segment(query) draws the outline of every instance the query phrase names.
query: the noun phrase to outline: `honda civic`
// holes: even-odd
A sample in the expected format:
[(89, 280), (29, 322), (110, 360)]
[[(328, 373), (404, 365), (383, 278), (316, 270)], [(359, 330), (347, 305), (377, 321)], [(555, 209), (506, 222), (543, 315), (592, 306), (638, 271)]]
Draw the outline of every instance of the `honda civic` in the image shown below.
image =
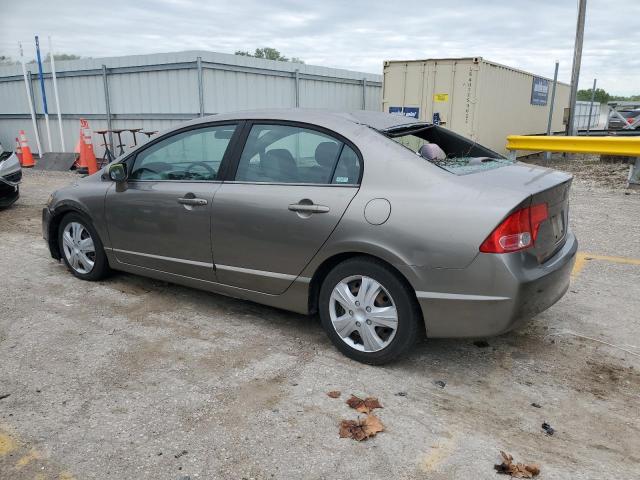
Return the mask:
[(345, 113), (316, 110), (286, 109), (214, 115), (184, 123), (131, 150), (101, 170), (53, 193), (43, 211), (43, 233), (53, 258), (62, 260), (74, 276), (86, 280), (100, 280), (112, 270), (134, 273), (305, 314), (317, 314), (331, 342), (346, 355), (361, 362), (383, 364), (407, 352), (422, 337), (484, 337), (505, 333), (556, 303), (567, 291), (578, 242), (568, 226), (570, 174), (512, 161), (442, 127), (405, 117), (365, 111)]

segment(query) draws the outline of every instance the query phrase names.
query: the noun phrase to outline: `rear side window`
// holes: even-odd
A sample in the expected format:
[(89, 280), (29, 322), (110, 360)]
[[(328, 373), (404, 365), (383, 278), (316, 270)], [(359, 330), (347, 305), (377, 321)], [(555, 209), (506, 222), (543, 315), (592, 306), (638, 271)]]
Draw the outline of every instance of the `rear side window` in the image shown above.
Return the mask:
[(251, 129), (242, 153), (235, 178), (236, 181), (275, 183), (330, 184), (357, 183), (360, 165), (358, 157), (352, 149), (336, 138), (316, 130), (288, 125), (255, 124)]
[(332, 184), (359, 184), (361, 166), (359, 158), (352, 148), (345, 144), (340, 155), (332, 180)]
[(217, 180), (219, 168), (236, 127), (232, 125), (210, 127), (179, 133), (165, 139), (140, 152), (136, 158), (130, 176), (133, 180), (179, 180), (208, 181)]

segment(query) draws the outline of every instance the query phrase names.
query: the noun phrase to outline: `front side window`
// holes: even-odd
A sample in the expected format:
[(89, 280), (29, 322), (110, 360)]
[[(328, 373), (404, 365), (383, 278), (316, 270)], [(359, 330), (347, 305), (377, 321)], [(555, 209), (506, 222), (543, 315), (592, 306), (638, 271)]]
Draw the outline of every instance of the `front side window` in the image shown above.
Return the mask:
[[(315, 130), (286, 125), (266, 125), (260, 124), (252, 127), (241, 156), (235, 180), (250, 182), (324, 184), (339, 183), (356, 183), (359, 176), (359, 159), (353, 150), (338, 139)], [(354, 168), (358, 173), (354, 175)]]
[(137, 155), (129, 178), (135, 180), (176, 180), (207, 181), (218, 180), (218, 174), (221, 163), (236, 127), (231, 125), (208, 127), (176, 134), (157, 143), (144, 150)]

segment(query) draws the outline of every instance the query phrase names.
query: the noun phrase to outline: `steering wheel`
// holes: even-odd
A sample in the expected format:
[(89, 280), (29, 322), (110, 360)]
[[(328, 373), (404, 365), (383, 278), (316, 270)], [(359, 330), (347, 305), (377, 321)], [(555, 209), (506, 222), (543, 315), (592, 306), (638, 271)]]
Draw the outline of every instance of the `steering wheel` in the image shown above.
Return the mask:
[(210, 179), (215, 179), (216, 175), (216, 171), (210, 167), (207, 163), (201, 161), (197, 161), (192, 163), (186, 168), (185, 173), (190, 174), (192, 174), (192, 168), (195, 167), (203, 167), (210, 175)]

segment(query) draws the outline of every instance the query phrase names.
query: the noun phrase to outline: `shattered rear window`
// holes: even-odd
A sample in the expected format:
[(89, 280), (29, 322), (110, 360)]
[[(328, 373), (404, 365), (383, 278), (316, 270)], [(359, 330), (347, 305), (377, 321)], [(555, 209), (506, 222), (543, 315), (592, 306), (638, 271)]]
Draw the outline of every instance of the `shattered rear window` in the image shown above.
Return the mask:
[(497, 153), (469, 139), (437, 125), (424, 124), (422, 125), (399, 126), (382, 132), (389, 138), (411, 150), (425, 160), (453, 174), (464, 175), (499, 168), (514, 163)]
[(457, 175), (464, 175), (481, 171), (489, 170), (500, 167), (513, 164), (513, 162), (507, 159), (501, 158), (479, 157), (460, 157), (458, 158), (449, 158), (442, 160), (428, 160), (435, 165)]

